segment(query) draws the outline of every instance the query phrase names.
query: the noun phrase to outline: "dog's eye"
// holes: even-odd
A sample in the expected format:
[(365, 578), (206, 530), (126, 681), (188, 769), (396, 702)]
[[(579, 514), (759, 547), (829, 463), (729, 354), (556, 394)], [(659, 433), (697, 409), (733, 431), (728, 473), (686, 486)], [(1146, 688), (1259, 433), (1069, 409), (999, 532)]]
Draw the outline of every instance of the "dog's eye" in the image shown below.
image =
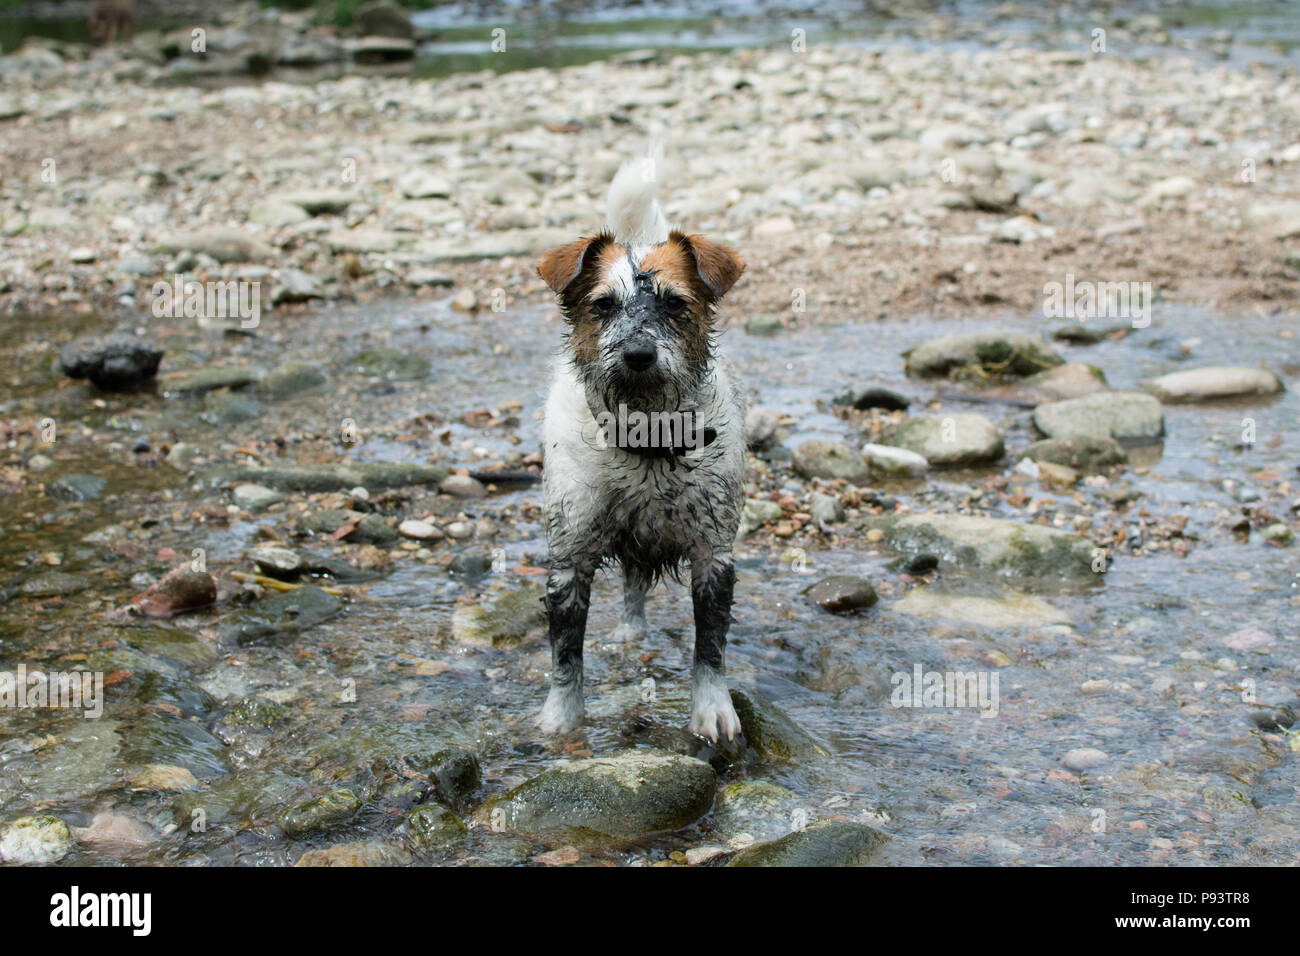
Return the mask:
[(669, 294), (664, 301), (665, 307), (670, 314), (680, 314), (686, 307), (687, 303), (685, 299), (680, 296), (673, 294)]
[(607, 316), (614, 311), (616, 304), (615, 300), (612, 296), (606, 295), (595, 300), (593, 304), (597, 313), (602, 316)]

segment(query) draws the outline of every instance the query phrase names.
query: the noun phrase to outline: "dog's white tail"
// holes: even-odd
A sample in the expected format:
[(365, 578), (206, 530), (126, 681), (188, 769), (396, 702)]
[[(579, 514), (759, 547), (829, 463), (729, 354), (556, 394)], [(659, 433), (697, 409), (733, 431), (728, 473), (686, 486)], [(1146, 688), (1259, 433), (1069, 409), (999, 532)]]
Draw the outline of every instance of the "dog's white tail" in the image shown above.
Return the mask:
[(666, 241), (669, 233), (668, 226), (656, 198), (663, 165), (663, 139), (657, 138), (650, 143), (646, 156), (623, 162), (610, 187), (607, 198), (606, 224), (618, 243), (658, 243)]

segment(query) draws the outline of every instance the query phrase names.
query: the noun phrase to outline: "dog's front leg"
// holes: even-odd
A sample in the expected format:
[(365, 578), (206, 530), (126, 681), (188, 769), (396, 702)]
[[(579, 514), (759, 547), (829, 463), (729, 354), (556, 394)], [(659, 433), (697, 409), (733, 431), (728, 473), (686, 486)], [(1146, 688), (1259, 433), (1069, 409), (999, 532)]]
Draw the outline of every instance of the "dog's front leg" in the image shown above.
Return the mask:
[(731, 739), (742, 730), (730, 698), (724, 672), (724, 661), (727, 632), (729, 627), (735, 577), (732, 555), (728, 554), (711, 554), (692, 561), (692, 594), (696, 635), (692, 681), (692, 714), (687, 730), (716, 742), (721, 734)]
[(539, 720), (540, 729), (547, 734), (565, 733), (581, 724), (584, 709), (583, 692), (583, 645), (594, 567), (590, 562), (560, 561), (553, 559), (547, 581), (546, 605), (549, 619), (549, 637), (552, 653), (551, 687)]

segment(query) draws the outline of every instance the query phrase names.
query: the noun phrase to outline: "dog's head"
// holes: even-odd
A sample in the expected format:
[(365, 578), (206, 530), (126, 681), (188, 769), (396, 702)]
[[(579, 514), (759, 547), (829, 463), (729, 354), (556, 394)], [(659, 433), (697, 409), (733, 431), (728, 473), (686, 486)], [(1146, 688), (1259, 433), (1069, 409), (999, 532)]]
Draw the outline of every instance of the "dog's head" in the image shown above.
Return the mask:
[(608, 232), (554, 249), (539, 262), (538, 273), (556, 294), (570, 328), (569, 344), (574, 364), (589, 392), (611, 411), (621, 403), (631, 408), (669, 410), (679, 408), (699, 384), (712, 357), (714, 309), (744, 271), (745, 263), (733, 250), (698, 236), (672, 232), (664, 242), (652, 244), (618, 243)]

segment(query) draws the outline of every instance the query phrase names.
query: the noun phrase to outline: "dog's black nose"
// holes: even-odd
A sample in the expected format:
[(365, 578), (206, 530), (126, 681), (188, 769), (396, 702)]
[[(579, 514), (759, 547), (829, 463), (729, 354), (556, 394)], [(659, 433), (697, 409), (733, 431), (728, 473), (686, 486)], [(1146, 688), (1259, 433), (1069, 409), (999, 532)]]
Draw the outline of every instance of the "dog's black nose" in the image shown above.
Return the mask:
[(654, 344), (629, 346), (623, 353), (623, 360), (628, 367), (634, 371), (645, 371), (655, 363), (657, 355)]

